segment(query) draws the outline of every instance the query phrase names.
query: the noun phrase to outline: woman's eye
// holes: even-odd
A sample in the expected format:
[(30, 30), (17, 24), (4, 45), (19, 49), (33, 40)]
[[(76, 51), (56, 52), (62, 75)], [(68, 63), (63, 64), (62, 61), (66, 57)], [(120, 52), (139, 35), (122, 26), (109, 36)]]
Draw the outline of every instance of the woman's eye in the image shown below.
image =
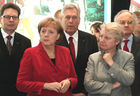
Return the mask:
[(51, 34), (55, 32), (51, 31), (49, 31), (50, 34), (51, 32)]
[(43, 33), (47, 31), (43, 30), (41, 32)]

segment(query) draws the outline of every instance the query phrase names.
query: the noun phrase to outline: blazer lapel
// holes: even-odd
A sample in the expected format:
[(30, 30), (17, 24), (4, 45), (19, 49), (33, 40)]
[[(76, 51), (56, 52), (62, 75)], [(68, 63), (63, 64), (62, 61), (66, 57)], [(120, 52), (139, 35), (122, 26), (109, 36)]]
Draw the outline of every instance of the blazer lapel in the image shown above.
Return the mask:
[(65, 35), (63, 36), (63, 40), (60, 41), (62, 42), (58, 45), (64, 46), (68, 48), (69, 48), (68, 42), (67, 41)]
[(15, 33), (13, 45), (11, 55), (15, 54), (19, 54), (20, 50), (20, 44), (21, 40), (18, 35), (19, 34)]
[(55, 66), (46, 52), (41, 43), (40, 42), (38, 46), (40, 54), (40, 55), (44, 57), (41, 57), (47, 62), (55, 69)]
[[(85, 53), (83, 51), (85, 47), (84, 48), (85, 44), (85, 41), (86, 43), (84, 36), (80, 33), (82, 32), (78, 31), (78, 49), (77, 58), (80, 58), (81, 53)], [(77, 62), (77, 59), (76, 60)]]
[(8, 56), (9, 53), (6, 45), (3, 38), (1, 31), (0, 32), (0, 53), (6, 53)]

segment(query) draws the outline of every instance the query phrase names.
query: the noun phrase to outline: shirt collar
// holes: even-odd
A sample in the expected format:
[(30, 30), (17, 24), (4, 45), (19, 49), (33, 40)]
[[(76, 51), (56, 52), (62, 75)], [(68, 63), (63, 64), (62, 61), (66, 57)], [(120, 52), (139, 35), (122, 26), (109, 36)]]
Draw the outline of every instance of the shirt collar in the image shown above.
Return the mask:
[[(1, 27), (1, 30), (3, 38), (5, 38), (10, 34), (7, 34)], [(14, 31), (11, 35), (13, 38), (15, 33), (15, 32)]]
[(131, 42), (133, 41), (133, 35), (131, 34), (128, 38), (128, 39), (123, 38), (123, 40), (121, 41), (128, 40)]
[(78, 39), (78, 30), (71, 36), (67, 33), (64, 31), (64, 33), (66, 37), (67, 41), (70, 41), (68, 39), (70, 38), (68, 37), (73, 37), (73, 38), (77, 43)]

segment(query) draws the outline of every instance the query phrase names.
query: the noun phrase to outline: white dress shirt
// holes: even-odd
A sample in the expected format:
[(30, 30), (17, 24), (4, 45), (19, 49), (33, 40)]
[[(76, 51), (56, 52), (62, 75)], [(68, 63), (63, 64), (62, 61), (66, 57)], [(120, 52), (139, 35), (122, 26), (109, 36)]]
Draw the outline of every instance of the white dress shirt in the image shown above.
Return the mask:
[(124, 40), (129, 40), (127, 44), (127, 46), (129, 50), (129, 52), (131, 52), (131, 48), (133, 40), (133, 35), (132, 34), (127, 38), (129, 39), (125, 39), (123, 38), (121, 45), (121, 49), (123, 49), (124, 45), (125, 45)]
[[(4, 39), (5, 45), (7, 42), (7, 38), (6, 37), (10, 34), (8, 34), (5, 32), (3, 31), (5, 30), (1, 29), (2, 35)], [(12, 36), (11, 41), (10, 40), (12, 47), (14, 42), (14, 37), (15, 33), (14, 31), (11, 35)]]

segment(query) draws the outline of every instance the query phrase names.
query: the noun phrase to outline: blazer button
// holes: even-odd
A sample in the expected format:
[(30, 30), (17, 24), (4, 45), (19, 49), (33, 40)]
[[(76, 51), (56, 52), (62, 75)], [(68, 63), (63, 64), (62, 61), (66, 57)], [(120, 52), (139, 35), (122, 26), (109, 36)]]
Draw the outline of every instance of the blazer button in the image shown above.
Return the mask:
[(57, 70), (55, 70), (55, 73), (57, 73)]
[(111, 76), (114, 76), (113, 72), (112, 74), (111, 72)]

